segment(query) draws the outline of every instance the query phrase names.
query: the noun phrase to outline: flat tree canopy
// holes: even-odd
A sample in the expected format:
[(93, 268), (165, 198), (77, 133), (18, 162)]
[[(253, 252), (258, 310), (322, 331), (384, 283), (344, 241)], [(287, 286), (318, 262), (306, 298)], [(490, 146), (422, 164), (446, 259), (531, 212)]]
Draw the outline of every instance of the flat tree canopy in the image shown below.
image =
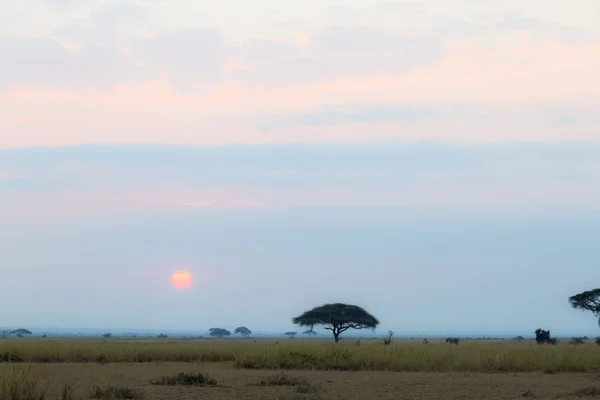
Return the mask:
[(594, 290), (585, 291), (576, 295), (569, 297), (569, 302), (571, 306), (575, 309), (590, 311), (592, 312), (594, 316), (598, 318), (598, 323), (600, 326), (600, 289), (592, 289)]
[(10, 336), (11, 335), (15, 335), (18, 337), (22, 337), (25, 335), (30, 335), (33, 333), (27, 329), (21, 328), (20, 329), (16, 329), (12, 330), (8, 329), (4, 329), (0, 330), (0, 338), (6, 338)]
[(339, 341), (341, 333), (349, 329), (375, 329), (379, 323), (377, 319), (359, 306), (340, 303), (326, 304), (305, 312), (299, 316), (292, 319), (293, 323), (302, 327), (310, 327), (310, 331), (316, 326), (323, 326), (324, 329), (331, 330), (335, 341)]
[(210, 328), (209, 330), (209, 334), (210, 336), (214, 336), (219, 338), (223, 338), (225, 336), (229, 336), (231, 335), (230, 331), (227, 330), (222, 328)]
[(252, 333), (251, 330), (246, 327), (239, 327), (235, 329), (234, 334), (239, 334), (243, 336), (245, 338), (251, 334)]

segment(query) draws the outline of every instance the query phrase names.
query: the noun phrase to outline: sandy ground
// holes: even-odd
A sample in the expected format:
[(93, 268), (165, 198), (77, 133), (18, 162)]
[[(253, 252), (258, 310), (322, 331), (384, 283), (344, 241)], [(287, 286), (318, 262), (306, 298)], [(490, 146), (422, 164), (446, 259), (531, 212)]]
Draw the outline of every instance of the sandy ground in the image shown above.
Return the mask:
[[(261, 379), (278, 372), (274, 371), (236, 369), (231, 364), (159, 363), (139, 364), (34, 364), (31, 371), (32, 375), (39, 377), (40, 384), (49, 388), (50, 400), (60, 393), (62, 383), (75, 383), (75, 399), (89, 399), (94, 385), (102, 386), (115, 385), (143, 390), (145, 399), (277, 399), (281, 400), (306, 399), (503, 399), (535, 398), (522, 395), (528, 391), (538, 399), (569, 399), (600, 398), (600, 377), (596, 374), (563, 374), (523, 373), (519, 374), (431, 373), (308, 371), (284, 371), (289, 376), (306, 380), (316, 392), (310, 393), (297, 393), (295, 386), (257, 386)], [(216, 387), (165, 386), (151, 385), (149, 381), (164, 375), (173, 375), (180, 372), (198, 372), (209, 373), (220, 385)], [(1, 375), (15, 366), (10, 364), (0, 364)]]

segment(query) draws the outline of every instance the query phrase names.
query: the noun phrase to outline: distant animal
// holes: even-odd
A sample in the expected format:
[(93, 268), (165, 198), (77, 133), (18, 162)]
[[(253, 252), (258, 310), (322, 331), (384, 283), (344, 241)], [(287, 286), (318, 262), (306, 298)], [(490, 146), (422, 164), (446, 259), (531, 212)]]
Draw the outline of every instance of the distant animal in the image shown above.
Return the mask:
[(358, 340), (356, 340), (356, 346), (360, 346), (360, 339)]
[(459, 343), (459, 338), (450, 338), (450, 337), (446, 339), (446, 343), (449, 343), (458, 345)]
[(425, 344), (429, 344), (429, 342), (427, 338), (425, 338), (422, 343)]

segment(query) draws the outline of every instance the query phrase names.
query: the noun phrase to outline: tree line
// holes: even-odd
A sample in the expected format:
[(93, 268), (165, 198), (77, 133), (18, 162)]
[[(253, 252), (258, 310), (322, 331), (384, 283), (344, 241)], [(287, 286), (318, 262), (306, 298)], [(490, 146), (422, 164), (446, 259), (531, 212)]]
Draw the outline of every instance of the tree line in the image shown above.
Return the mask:
[[(302, 333), (311, 336), (317, 335), (313, 328), (319, 326), (326, 330), (331, 331), (334, 341), (339, 342), (343, 333), (351, 329), (369, 329), (374, 330), (379, 324), (379, 320), (362, 308), (356, 305), (340, 303), (329, 303), (311, 309), (293, 318), (292, 322), (300, 327), (309, 328)], [(568, 301), (572, 308), (579, 310), (591, 312), (597, 318), (600, 326), (600, 289), (592, 289), (569, 297)], [(535, 333), (537, 343), (555, 344), (558, 339), (551, 337), (549, 330), (537, 329)], [(0, 338), (6, 338), (12, 335), (19, 337), (32, 334), (29, 330), (23, 328), (14, 330), (0, 330)], [(218, 338), (230, 337), (232, 333), (228, 330), (221, 328), (209, 328), (209, 335)], [(235, 328), (234, 334), (247, 338), (252, 334), (251, 330), (244, 326)], [(583, 344), (584, 338), (572, 338), (572, 344)], [(298, 332), (290, 331), (283, 334), (293, 339)], [(447, 343), (458, 344), (458, 340), (454, 338), (448, 338)], [(596, 343), (600, 345), (600, 337), (596, 339)], [(390, 334), (388, 340), (392, 340)]]

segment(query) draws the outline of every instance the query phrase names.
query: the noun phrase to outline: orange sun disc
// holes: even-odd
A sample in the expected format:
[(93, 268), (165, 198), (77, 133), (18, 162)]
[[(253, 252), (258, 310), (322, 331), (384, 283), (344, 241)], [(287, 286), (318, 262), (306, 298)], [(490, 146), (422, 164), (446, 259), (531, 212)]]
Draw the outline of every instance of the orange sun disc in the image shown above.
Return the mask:
[(171, 281), (173, 286), (178, 289), (183, 290), (187, 289), (191, 286), (192, 282), (192, 275), (187, 271), (183, 270), (179, 270), (172, 275)]

